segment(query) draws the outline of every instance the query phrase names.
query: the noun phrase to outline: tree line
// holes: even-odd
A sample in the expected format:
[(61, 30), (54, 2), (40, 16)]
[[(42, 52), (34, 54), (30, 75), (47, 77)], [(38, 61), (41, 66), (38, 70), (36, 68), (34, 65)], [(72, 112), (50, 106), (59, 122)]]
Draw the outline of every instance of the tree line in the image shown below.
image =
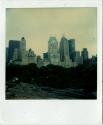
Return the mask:
[(49, 65), (44, 67), (38, 68), (36, 64), (22, 65), (16, 65), (10, 64), (12, 65), (6, 65), (6, 84), (13, 81), (11, 80), (15, 77), (19, 78), (18, 79), (18, 81), (14, 84), (20, 84), (18, 83), (23, 82), (28, 83), (40, 86), (45, 86), (50, 87), (63, 89), (66, 88), (83, 89), (85, 89), (85, 91), (96, 91), (97, 87), (97, 66), (96, 64), (86, 65), (79, 65), (76, 67), (66, 68), (59, 66)]

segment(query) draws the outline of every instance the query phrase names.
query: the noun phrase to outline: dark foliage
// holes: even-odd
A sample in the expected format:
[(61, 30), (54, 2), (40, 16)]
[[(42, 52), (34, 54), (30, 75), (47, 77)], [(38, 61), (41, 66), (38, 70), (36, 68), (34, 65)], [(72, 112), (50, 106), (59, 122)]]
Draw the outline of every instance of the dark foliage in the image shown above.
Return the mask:
[[(14, 77), (16, 77), (20, 80), (19, 81), (29, 83), (31, 84), (35, 84), (39, 86), (47, 86), (51, 87), (64, 89), (65, 88), (83, 89), (88, 92), (92, 91), (96, 91), (97, 87), (97, 65), (79, 65), (78, 67), (72, 68), (64, 68), (60, 66), (49, 65), (45, 67), (38, 68), (36, 65), (37, 64), (30, 64), (28, 65), (23, 65), (25, 66), (17, 65), (10, 65), (6, 66), (6, 80), (8, 84), (10, 80), (11, 81)], [(19, 82), (18, 83), (15, 84), (19, 84)]]

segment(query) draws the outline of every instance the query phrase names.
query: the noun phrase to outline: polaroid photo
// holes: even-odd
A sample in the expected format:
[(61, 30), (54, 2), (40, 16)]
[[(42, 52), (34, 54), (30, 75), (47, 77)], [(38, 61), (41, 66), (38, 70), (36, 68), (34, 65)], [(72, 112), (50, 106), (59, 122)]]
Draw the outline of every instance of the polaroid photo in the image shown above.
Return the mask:
[(68, 124), (73, 125), (102, 125), (102, 0), (89, 0), (85, 1), (81, 0), (53, 1), (22, 1), (10, 0), (12, 1), (5, 0), (4, 2), (0, 2), (0, 30), (0, 43), (1, 47), (0, 52), (0, 64), (1, 62), (0, 72), (0, 124), (5, 125), (40, 125), (44, 124), (47, 125), (51, 124), (54, 125), (64, 125)]

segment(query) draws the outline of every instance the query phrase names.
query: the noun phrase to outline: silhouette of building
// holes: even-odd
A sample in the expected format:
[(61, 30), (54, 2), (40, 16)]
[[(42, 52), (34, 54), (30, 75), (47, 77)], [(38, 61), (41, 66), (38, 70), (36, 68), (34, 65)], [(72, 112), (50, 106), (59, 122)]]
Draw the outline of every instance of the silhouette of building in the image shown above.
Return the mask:
[[(8, 63), (11, 63), (12, 62), (14, 57), (13, 58), (14, 54), (14, 51), (20, 50), (21, 46), (21, 41), (14, 40), (10, 40), (9, 43), (8, 56)], [(18, 58), (21, 59), (21, 56)], [(19, 55), (20, 55), (20, 54), (19, 53)]]
[(48, 57), (51, 64), (55, 65), (59, 65), (60, 60), (60, 56), (58, 48), (58, 43), (56, 39), (57, 38), (53, 36), (49, 38), (48, 45)]
[(83, 48), (82, 53), (81, 51), (81, 55), (83, 59), (83, 63), (88, 60), (88, 52), (87, 48)]
[(44, 66), (46, 66), (50, 64), (49, 57), (48, 56), (48, 52), (44, 53), (43, 54), (43, 62)]
[(17, 64), (21, 65), (22, 63), (21, 54), (21, 50), (17, 48), (14, 49), (14, 50), (12, 62), (13, 64)]
[(65, 67), (71, 67), (72, 66), (72, 62), (70, 58), (69, 51), (69, 46), (68, 41), (64, 36), (61, 38), (59, 50), (60, 54), (60, 57), (61, 65)]
[(8, 62), (8, 53), (9, 49), (10, 48), (6, 47), (6, 65)]
[(26, 48), (26, 41), (24, 37), (22, 37), (21, 40), (20, 44), (21, 42), (21, 47), (20, 45), (21, 49), (20, 47), (21, 51), (22, 63), (22, 65), (24, 65), (28, 63), (27, 57), (26, 53), (27, 55)]
[(38, 63), (36, 61), (36, 55), (32, 49), (29, 49), (27, 52), (27, 60), (28, 64), (32, 63), (36, 63), (34, 64)]
[(42, 56), (37, 56), (37, 65), (39, 68), (43, 66), (43, 61), (41, 57)]
[(8, 63), (13, 63), (18, 64), (18, 63), (22, 65), (28, 64), (27, 63), (26, 48), (26, 41), (24, 37), (22, 37), (20, 41), (16, 40), (10, 40), (9, 43), (8, 58)]
[(81, 57), (79, 51), (75, 51), (75, 39), (69, 39), (69, 40), (64, 36), (61, 38), (59, 47), (58, 48), (58, 43), (56, 38), (55, 36), (51, 36), (49, 39), (48, 44), (48, 52), (44, 53), (43, 54), (43, 58), (42, 60), (41, 56), (36, 56), (33, 50), (32, 49), (26, 50), (26, 41), (24, 37), (22, 37), (20, 41), (18, 40), (10, 40), (9, 42), (9, 46), (10, 47), (6, 48), (6, 63), (8, 64), (12, 63), (15, 64), (26, 65), (32, 63), (36, 63), (38, 67), (45, 66), (50, 65), (48, 64), (59, 65), (67, 68), (71, 67), (75, 67), (79, 64), (84, 64), (82, 63), (88, 64), (86, 63), (95, 64), (97, 63), (97, 57), (93, 56), (92, 58), (88, 60), (88, 52), (87, 48), (83, 48), (83, 50), (81, 52)]
[(75, 61), (78, 65), (80, 62), (80, 51), (75, 51), (73, 55), (74, 59), (74, 63)]
[(48, 52), (44, 53), (43, 54), (43, 60), (49, 60), (48, 56)]
[(89, 64), (97, 64), (97, 56), (95, 56), (93, 55), (89, 60)]
[(84, 57), (80, 56), (80, 63), (78, 64), (83, 64), (83, 58)]
[(74, 63), (74, 58), (75, 46), (75, 39), (70, 39), (68, 40), (69, 46), (69, 54), (70, 58)]

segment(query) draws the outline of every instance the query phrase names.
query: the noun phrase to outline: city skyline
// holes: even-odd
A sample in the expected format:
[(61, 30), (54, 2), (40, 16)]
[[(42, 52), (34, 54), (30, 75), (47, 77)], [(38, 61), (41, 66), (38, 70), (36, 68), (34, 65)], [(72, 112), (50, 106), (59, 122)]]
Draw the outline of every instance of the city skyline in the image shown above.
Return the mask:
[(75, 48), (75, 39), (69, 39), (69, 40), (64, 36), (62, 36), (60, 43), (60, 45), (59, 46), (56, 37), (53, 36), (49, 38), (48, 45), (48, 51), (44, 53), (42, 53), (43, 57), (43, 59), (40, 55), (36, 55), (34, 51), (33, 51), (30, 47), (28, 51), (26, 48), (26, 40), (23, 36), (20, 41), (15, 40), (11, 40), (9, 41), (9, 45), (6, 49), (6, 63), (9, 64), (27, 65), (33, 63), (37, 64), (38, 67), (46, 66), (49, 65), (49, 64), (62, 66), (67, 68), (70, 67), (75, 67), (81, 64), (90, 63), (88, 64), (96, 63), (97, 59), (97, 55), (93, 56), (91, 57), (93, 58), (89, 58), (89, 53), (87, 48), (82, 48), (82, 51), (77, 51)]
[(35, 53), (41, 56), (43, 55), (41, 54), (47, 52), (48, 48), (48, 44), (49, 36), (56, 36), (58, 43), (60, 43), (60, 38), (61, 40), (62, 35), (66, 36), (68, 39), (74, 38), (76, 42), (76, 50), (82, 51), (82, 48), (88, 48), (89, 53), (90, 55), (88, 56), (96, 55), (97, 34), (97, 26), (96, 22), (97, 12), (96, 8), (72, 8), (46, 9), (42, 9), (38, 8), (40, 9), (7, 9), (6, 22), (6, 46), (8, 46), (9, 39), (10, 40), (15, 39), (20, 40), (19, 38), (23, 36), (26, 38), (27, 48), (27, 49), (32, 48)]

